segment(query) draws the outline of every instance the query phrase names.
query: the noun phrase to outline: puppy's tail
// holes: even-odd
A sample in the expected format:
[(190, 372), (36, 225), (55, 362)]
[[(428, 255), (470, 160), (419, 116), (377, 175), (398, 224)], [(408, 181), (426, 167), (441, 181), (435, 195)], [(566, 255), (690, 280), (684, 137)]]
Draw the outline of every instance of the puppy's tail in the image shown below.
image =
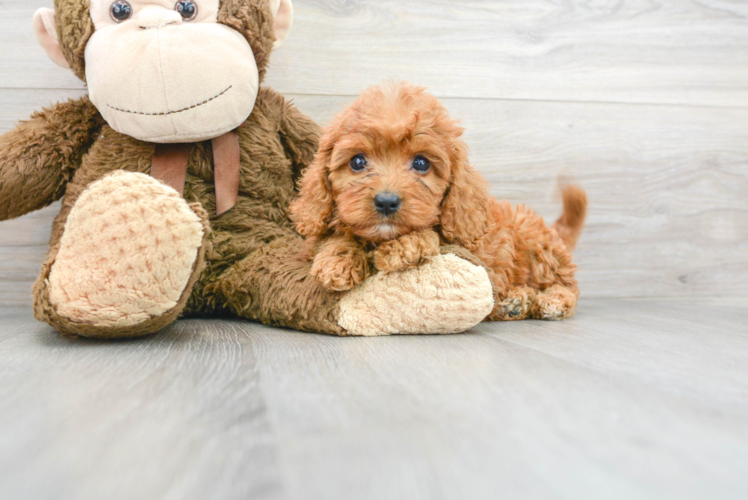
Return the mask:
[(563, 214), (555, 223), (553, 227), (557, 232), (569, 251), (572, 252), (582, 231), (586, 215), (588, 200), (586, 193), (583, 189), (575, 186), (567, 186), (562, 189), (563, 207)]

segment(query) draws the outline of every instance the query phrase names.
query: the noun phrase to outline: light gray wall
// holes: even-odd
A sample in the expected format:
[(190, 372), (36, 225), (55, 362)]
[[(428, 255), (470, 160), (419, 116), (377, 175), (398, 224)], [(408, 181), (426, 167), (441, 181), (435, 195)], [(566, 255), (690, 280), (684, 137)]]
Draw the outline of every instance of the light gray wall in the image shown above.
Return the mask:
[[(366, 86), (385, 79), (407, 79), (429, 87), (465, 125), (474, 163), (490, 180), (495, 196), (526, 203), (551, 220), (559, 212), (554, 180), (561, 174), (572, 176), (588, 190), (591, 205), (587, 228), (576, 253), (583, 297), (748, 296), (748, 2), (724, 0), (545, 1), (541, 0), (482, 1), (426, 0), (295, 0), (296, 24), (289, 40), (273, 57), (267, 83), (292, 98), (301, 109), (323, 124)], [(29, 23), (35, 8), (53, 5), (51, 0), (0, 0), (0, 133), (38, 108), (85, 92), (81, 83), (49, 61), (36, 42)], [(0, 225), (0, 304), (29, 305), (31, 285), (46, 249), (51, 221), (57, 206)]]

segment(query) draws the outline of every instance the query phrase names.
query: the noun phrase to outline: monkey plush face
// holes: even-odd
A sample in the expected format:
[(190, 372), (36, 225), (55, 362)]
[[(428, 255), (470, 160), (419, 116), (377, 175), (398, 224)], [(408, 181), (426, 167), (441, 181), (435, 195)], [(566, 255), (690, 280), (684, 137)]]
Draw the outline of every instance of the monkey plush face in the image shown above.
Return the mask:
[(217, 22), (219, 0), (200, 0), (194, 1), (90, 0), (90, 11), (96, 30), (90, 38), (85, 52), (86, 74), (90, 98), (107, 122), (116, 130), (148, 142), (190, 142), (220, 135), (237, 127), (247, 118), (253, 109), (259, 85), (259, 72), (250, 46), (240, 33)]
[[(289, 29), (292, 13), (290, 0), (56, 0), (57, 15), (44, 8), (36, 13), (34, 25), (38, 38), (53, 60), (85, 74), (91, 100), (111, 127), (121, 133), (149, 142), (163, 143), (194, 142), (217, 137), (240, 126), (252, 112), (269, 52), (275, 40), (281, 41)], [(87, 9), (78, 7), (78, 15), (88, 17), (78, 39), (61, 38), (72, 32), (63, 25), (71, 19), (62, 12), (68, 4), (88, 4)], [(74, 60), (82, 49), (83, 61)]]

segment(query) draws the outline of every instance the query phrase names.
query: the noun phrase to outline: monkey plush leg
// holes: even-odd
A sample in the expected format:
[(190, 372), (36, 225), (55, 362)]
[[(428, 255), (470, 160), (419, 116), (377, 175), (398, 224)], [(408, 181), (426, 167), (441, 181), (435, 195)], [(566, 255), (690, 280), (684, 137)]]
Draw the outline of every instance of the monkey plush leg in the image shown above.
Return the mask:
[(250, 250), (246, 257), (234, 263), (219, 276), (200, 286), (199, 295), (211, 298), (211, 302), (227, 309), (238, 316), (271, 325), (307, 331), (342, 335), (346, 332), (337, 324), (338, 306), (341, 294), (326, 291), (323, 284), (311, 274), (312, 263), (303, 257), (304, 241), (294, 230), (277, 228), (278, 235), (270, 244), (262, 244)]
[(131, 337), (155, 332), (175, 320), (183, 309), (194, 283), (202, 268), (204, 249), (203, 241), (208, 232), (206, 215), (199, 205), (190, 207), (177, 192), (147, 175), (120, 171), (107, 176), (89, 186), (78, 198), (68, 216), (60, 243), (52, 248), (50, 257), (35, 288), (35, 315), (65, 333), (97, 338)]
[(562, 285), (556, 284), (538, 293), (537, 297), (533, 305), (531, 313), (533, 318), (546, 320), (561, 320), (573, 316), (579, 295), (578, 291)]
[(204, 292), (213, 296), (237, 315), (269, 324), (302, 330), (339, 335), (366, 335), (455, 333), (465, 331), (482, 321), (493, 309), (493, 295), (490, 281), (485, 269), (451, 253), (435, 257), (428, 263), (417, 268), (388, 274), (381, 273), (371, 277), (348, 293), (330, 293), (310, 274), (311, 264), (299, 257), (303, 242), (299, 236), (289, 230), (289, 235), (257, 250), (233, 266), (216, 281), (206, 286)]
[(350, 334), (368, 336), (392, 334), (445, 334), (463, 332), (481, 322), (491, 311), (494, 305), (491, 282), (485, 269), (453, 254), (444, 254), (435, 257), (421, 266), (403, 271), (377, 274), (343, 297), (340, 306), (340, 323)]

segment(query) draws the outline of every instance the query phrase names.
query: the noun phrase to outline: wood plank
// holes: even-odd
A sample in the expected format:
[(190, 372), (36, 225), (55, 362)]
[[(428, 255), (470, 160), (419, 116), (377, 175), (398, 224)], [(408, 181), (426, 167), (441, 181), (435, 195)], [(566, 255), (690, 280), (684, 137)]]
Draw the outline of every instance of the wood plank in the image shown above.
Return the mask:
[(748, 341), (740, 307), (713, 304), (709, 312), (697, 307), (699, 303), (586, 301), (575, 320), (553, 324), (534, 322), (483, 324), (468, 336), (383, 338), (363, 342), (268, 333), (257, 336), (263, 352), (258, 358), (276, 434), (287, 469), (291, 498), (653, 498), (739, 498), (748, 488), (742, 472), (748, 452), (748, 406), (745, 363)]
[(45, 325), (33, 321), (28, 310), (0, 310), (0, 480), (1, 498), (111, 499), (156, 498), (362, 499), (517, 499), (564, 498), (661, 499), (745, 498), (748, 488), (748, 331), (744, 323), (745, 301), (592, 300), (583, 300), (575, 319), (557, 323), (533, 321), (483, 324), (466, 335), (343, 339), (274, 329), (243, 321), (184, 320), (153, 337), (120, 343), (63, 339)]
[(54, 8), (54, 0), (0, 0), (0, 8), (3, 13), (0, 24), (0, 88), (50, 88), (83, 89), (83, 83), (69, 71), (51, 62), (37, 40), (32, 28), (33, 13), (40, 8)]
[[(748, 8), (744, 3), (719, 0), (632, 0), (625, 2), (550, 2), (546, 0), (476, 0), (457, 2), (450, 0), (414, 0), (404, 3), (397, 0), (326, 2), (315, 0), (295, 0), (296, 24), (287, 44), (274, 55), (267, 83), (285, 93), (337, 95), (357, 95), (364, 86), (386, 79), (408, 79), (430, 87), (441, 97), (500, 98), (566, 101), (593, 101), (748, 106)], [(52, 0), (0, 1), (4, 13), (0, 25), (0, 88), (81, 88), (81, 83), (68, 73), (49, 62), (30, 31), (30, 19), (36, 7), (51, 6)]]
[(66, 341), (42, 324), (29, 322), (28, 310), (21, 316), (3, 314), (0, 341), (3, 383), (0, 387), (1, 423), (8, 426), (0, 432), (1, 498), (243, 498), (282, 499), (281, 471), (264, 400), (250, 338), (240, 330), (229, 327), (203, 337), (183, 328), (203, 328), (198, 324), (178, 324), (169, 333), (136, 343), (94, 343)]
[[(494, 196), (530, 205), (548, 220), (555, 220), (560, 208), (554, 193), (558, 175), (572, 175), (588, 192), (591, 202), (589, 220), (576, 253), (582, 292), (585, 297), (728, 296), (748, 295), (748, 168), (748, 110), (636, 105), (551, 103), (451, 99), (444, 101), (454, 117), (463, 120), (474, 163), (491, 182)], [(50, 223), (57, 209), (51, 208), (42, 213), (0, 224), (0, 246), (8, 257), (0, 263), (0, 300), (7, 304), (29, 304), (29, 289), (40, 263), (48, 241)], [(0, 95), (0, 123), (4, 126), (30, 113), (39, 102), (52, 97), (48, 91), (13, 91)], [(327, 123), (336, 111), (342, 110), (351, 98), (290, 95), (300, 109), (321, 123)]]

